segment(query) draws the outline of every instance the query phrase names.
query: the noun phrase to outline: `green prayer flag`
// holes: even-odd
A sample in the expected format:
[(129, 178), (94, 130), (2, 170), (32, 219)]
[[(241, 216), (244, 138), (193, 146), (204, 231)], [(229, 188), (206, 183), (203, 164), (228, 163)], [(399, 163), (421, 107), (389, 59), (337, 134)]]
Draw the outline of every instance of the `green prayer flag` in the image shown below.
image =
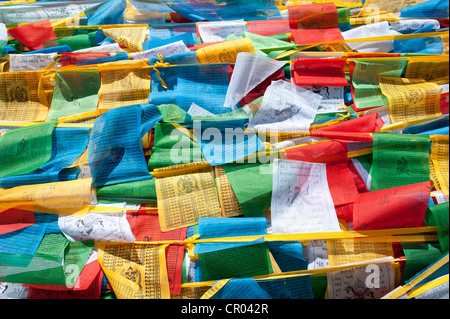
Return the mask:
[[(4, 277), (0, 277), (0, 281), (15, 283), (38, 284), (63, 285), (74, 284), (85, 265), (94, 244), (94, 241), (76, 242), (69, 242), (63, 234), (46, 234), (43, 239), (31, 261), (27, 267), (8, 267), (8, 274)], [(62, 251), (64, 254), (62, 258)]]
[(7, 43), (8, 42), (4, 40), (0, 40), (0, 56), (4, 54), (3, 53), (5, 47)]
[(225, 41), (238, 40), (236, 39), (248, 38), (252, 41), (254, 48), (258, 54), (264, 55), (269, 57), (273, 59), (285, 52), (292, 49), (296, 48), (296, 44), (287, 42), (283, 40), (278, 39), (274, 37), (265, 36), (247, 32), (244, 32), (240, 37), (236, 36), (232, 34), (226, 37)]
[(115, 199), (123, 201), (127, 201), (131, 199), (152, 199), (156, 200), (156, 192), (155, 179), (148, 179), (146, 180), (138, 181), (122, 183), (100, 187), (97, 188), (97, 197), (100, 199), (108, 198), (109, 199)]
[(405, 255), (406, 263), (403, 275), (403, 281), (406, 281), (442, 257), (442, 254), (440, 250), (436, 245), (428, 243), (401, 243)]
[(0, 178), (5, 177), (29, 173), (43, 165), (51, 158), (52, 152), (52, 133), (57, 121), (53, 121), (14, 129), (6, 132), (4, 135), (0, 136)]
[(278, 33), (280, 34), (268, 35), (268, 37), (273, 38), (278, 40), (288, 42), (289, 44), (290, 40), (287, 34), (285, 33)]
[(372, 177), (371, 186), (371, 191), (375, 191), (430, 181), (430, 157), (429, 153), (430, 143), (430, 137), (427, 135), (415, 135), (388, 133), (378, 133), (373, 135), (373, 161), (370, 173)]
[(260, 217), (267, 213), (271, 205), (272, 189), (272, 164), (270, 163), (266, 164), (235, 163), (231, 164), (222, 165), (230, 182), (231, 186), (244, 213), (245, 217)]
[(266, 243), (260, 243), (258, 244), (245, 246), (220, 250), (213, 251), (206, 253), (199, 253), (199, 263), (202, 274), (203, 281), (213, 280), (217, 280), (225, 278), (240, 277), (246, 277), (262, 275), (266, 275), (273, 272), (270, 260), (268, 247)]
[(356, 157), (356, 158), (363, 167), (367, 172), (371, 172), (370, 171), (372, 165), (372, 163), (373, 157), (372, 159), (372, 154), (367, 154), (369, 155), (365, 155)]
[(55, 87), (50, 110), (47, 117), (47, 121), (57, 120), (61, 117), (93, 111), (97, 109), (98, 101), (98, 93), (101, 83), (100, 75), (97, 69), (83, 69), (79, 70), (57, 71), (55, 73)]
[(54, 260), (61, 264), (63, 261), (64, 252), (69, 243), (65, 236), (60, 233), (49, 233), (44, 236), (36, 253), (37, 256), (51, 260)]
[(436, 226), (440, 245), (441, 247), (441, 252), (444, 253), (449, 251), (449, 202), (445, 202), (437, 205), (430, 206), (428, 207), (425, 222), (427, 226)]
[(382, 94), (381, 88), (378, 81), (378, 77), (401, 77), (403, 71), (407, 64), (407, 60), (385, 60), (366, 62), (368, 61), (360, 61), (356, 60), (354, 70), (352, 76), (352, 83), (354, 90), (354, 100), (355, 106), (359, 109), (369, 108), (379, 106), (388, 105), (389, 103), (388, 98)]
[(70, 36), (58, 37), (58, 39), (50, 41), (44, 44), (45, 47), (51, 47), (58, 46), (67, 45), (74, 51), (85, 49), (97, 46), (96, 40), (95, 39), (95, 35), (97, 31), (93, 31), (93, 32), (74, 34)]
[(314, 296), (314, 299), (325, 299), (325, 298), (328, 282), (326, 274), (316, 274), (311, 276), (311, 283)]
[(162, 104), (157, 106), (163, 118), (162, 120), (163, 122), (172, 123), (184, 123), (186, 116), (187, 113), (177, 105), (173, 104)]
[(184, 164), (203, 161), (203, 155), (199, 144), (193, 141), (190, 137), (176, 129), (171, 123), (157, 123), (155, 127), (154, 143), (154, 147), (152, 147), (152, 153), (149, 159), (148, 168), (150, 172), (156, 169), (180, 164)]
[(109, 291), (111, 290), (105, 291), (102, 290), (101, 294), (100, 299), (111, 300), (116, 300), (117, 298), (114, 292), (115, 291)]
[(219, 122), (223, 121), (242, 120), (248, 120), (249, 117), (244, 108), (239, 108), (239, 109), (229, 112), (220, 114), (204, 115), (195, 115), (191, 116), (191, 122), (197, 121), (206, 122)]

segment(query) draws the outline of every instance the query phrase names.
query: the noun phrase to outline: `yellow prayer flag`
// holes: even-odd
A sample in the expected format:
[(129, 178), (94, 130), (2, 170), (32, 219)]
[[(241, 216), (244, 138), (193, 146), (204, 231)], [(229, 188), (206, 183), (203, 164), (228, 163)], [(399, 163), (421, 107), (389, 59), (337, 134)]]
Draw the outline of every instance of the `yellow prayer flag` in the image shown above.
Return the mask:
[(222, 166), (215, 166), (214, 168), (216, 181), (220, 200), (220, 204), (222, 212), (223, 217), (233, 217), (243, 215), (243, 212), (229, 181), (226, 175), (225, 171)]
[(389, 104), (390, 118), (393, 123), (406, 122), (442, 115), (440, 107), (440, 103), (441, 87), (435, 83), (425, 81), (424, 79), (410, 78), (379, 77), (379, 82), (382, 93), (389, 99)]
[(421, 56), (419, 57), (410, 57), (407, 66), (405, 73), (405, 78), (420, 78), (429, 81), (433, 79), (443, 78), (449, 75), (449, 65), (448, 56), (431, 56)]
[(245, 38), (231, 41), (226, 41), (221, 43), (215, 44), (202, 48), (197, 51), (197, 57), (200, 63), (235, 63), (238, 53), (245, 52), (256, 53), (252, 42), (250, 38)]
[(392, 13), (386, 13), (384, 14), (379, 14), (369, 15), (365, 17), (360, 17), (350, 18), (350, 24), (353, 25), (357, 25), (370, 24), (377, 23), (385, 21), (390, 22), (397, 22), (401, 19)]
[(400, 11), (400, 10), (425, 1), (421, 0), (400, 0), (396, 1), (376, 0), (366, 0), (364, 3), (364, 8), (365, 14), (369, 14), (375, 11), (384, 13), (391, 12), (395, 13)]
[(439, 188), (448, 195), (449, 193), (449, 135), (431, 135), (431, 154), (432, 170), (434, 173), (438, 183)]
[(218, 218), (222, 216), (213, 174), (213, 167), (200, 169), (190, 174), (172, 176), (161, 178), (156, 178), (156, 191), (158, 203), (158, 209), (160, 225), (163, 232), (198, 224), (199, 218), (206, 217)]
[(127, 245), (104, 245), (99, 248), (98, 257), (99, 262), (108, 280), (112, 287), (117, 299), (170, 299), (170, 292), (166, 261), (165, 249), (167, 245), (160, 246), (129, 244)]
[(150, 73), (146, 63), (143, 61), (119, 61), (122, 63), (109, 63), (98, 67), (101, 74), (101, 86), (99, 92), (99, 109), (109, 109), (132, 105), (140, 104), (148, 102), (148, 96), (151, 90)]
[(8, 209), (13, 208), (43, 213), (62, 215), (83, 215), (88, 212), (91, 198), (91, 189), (92, 179), (80, 179), (76, 180), (41, 184), (20, 186), (8, 189), (0, 189), (0, 213)]
[(440, 36), (442, 40), (443, 46), (443, 50), (442, 54), (446, 55), (447, 57), (449, 54), (449, 35), (448, 33)]
[(330, 266), (336, 266), (370, 260), (393, 256), (393, 252), (392, 243), (386, 242), (375, 242), (359, 241), (354, 239), (352, 240), (331, 240), (327, 241), (327, 247)]
[(0, 120), (7, 121), (29, 121), (42, 122), (46, 120), (49, 109), (48, 97), (44, 90), (51, 91), (50, 83), (47, 77), (44, 77), (44, 71), (19, 71), (15, 72), (6, 72), (0, 73)]
[(147, 29), (148, 31), (148, 26), (131, 26), (124, 28), (125, 27), (111, 28), (102, 28), (102, 30), (106, 37), (107, 37), (126, 47), (125, 49), (130, 52), (143, 52), (142, 43), (145, 41)]
[(199, 171), (199, 170), (207, 168), (207, 169), (211, 168), (211, 164), (208, 162), (194, 162), (192, 163), (175, 165), (171, 166), (164, 167), (156, 169), (152, 172), (151, 173), (152, 176), (161, 178), (164, 177), (168, 177), (177, 175), (194, 173)]
[(5, 56), (0, 57), (0, 73), (3, 72), (8, 72), (9, 70), (9, 56), (7, 55)]

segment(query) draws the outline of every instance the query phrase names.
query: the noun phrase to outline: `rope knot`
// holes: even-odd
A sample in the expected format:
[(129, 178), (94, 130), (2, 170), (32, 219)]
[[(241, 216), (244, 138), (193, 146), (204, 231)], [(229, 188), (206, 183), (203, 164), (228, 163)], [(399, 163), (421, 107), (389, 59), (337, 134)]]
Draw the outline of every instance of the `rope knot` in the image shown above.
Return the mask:
[(164, 80), (161, 77), (160, 70), (159, 72), (158, 68), (166, 68), (171, 66), (170, 63), (164, 62), (163, 55), (160, 53), (158, 53), (159, 62), (158, 60), (153, 66), (149, 66), (155, 70), (156, 74), (162, 85), (166, 90), (168, 87)]

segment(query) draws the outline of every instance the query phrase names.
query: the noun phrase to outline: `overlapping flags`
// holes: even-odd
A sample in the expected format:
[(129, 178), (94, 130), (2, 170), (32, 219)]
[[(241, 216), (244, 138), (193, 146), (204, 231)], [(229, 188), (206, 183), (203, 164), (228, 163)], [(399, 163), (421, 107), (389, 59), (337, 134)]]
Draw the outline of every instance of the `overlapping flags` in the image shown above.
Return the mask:
[(448, 299), (449, 151), (449, 69), (448, 2), (440, 0), (387, 1), (369, 0), (306, 1), (300, 0), (210, 1), (152, 0), (42, 1), (0, 1), (0, 260), (0, 299)]

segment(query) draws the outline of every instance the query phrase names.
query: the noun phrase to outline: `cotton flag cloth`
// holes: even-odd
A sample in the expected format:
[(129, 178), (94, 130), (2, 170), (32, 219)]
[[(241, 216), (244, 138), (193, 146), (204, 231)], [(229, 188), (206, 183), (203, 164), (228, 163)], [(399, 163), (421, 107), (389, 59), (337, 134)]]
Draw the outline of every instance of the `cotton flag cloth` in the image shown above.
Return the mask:
[[(442, 0), (370, 1), (238, 0), (96, 0), (92, 1), (25, 1), (1, 2), (0, 11), (0, 299), (304, 299), (448, 299), (449, 107), (449, 68), (448, 3)], [(233, 301), (228, 308), (198, 307), (192, 302), (180, 307), (165, 307), (166, 312), (216, 315), (221, 311), (263, 313), (274, 312), (269, 303), (245, 305)]]

